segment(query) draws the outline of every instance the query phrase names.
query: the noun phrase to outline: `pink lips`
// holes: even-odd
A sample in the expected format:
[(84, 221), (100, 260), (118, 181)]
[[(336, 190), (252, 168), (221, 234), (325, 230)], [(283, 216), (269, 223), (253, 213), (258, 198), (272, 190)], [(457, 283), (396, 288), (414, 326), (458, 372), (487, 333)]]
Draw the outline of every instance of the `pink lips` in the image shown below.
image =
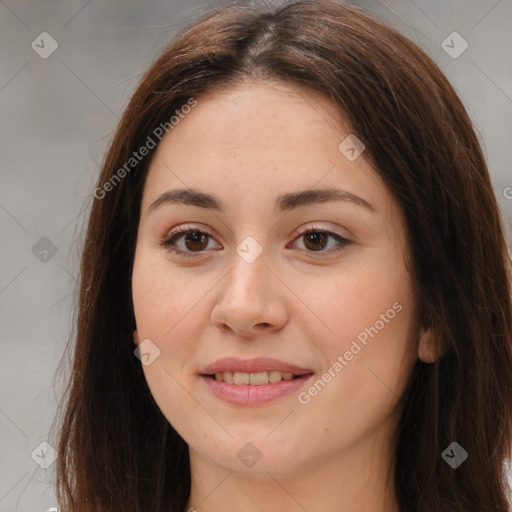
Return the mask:
[[(254, 405), (266, 403), (296, 391), (314, 374), (311, 370), (303, 368), (274, 359), (264, 357), (247, 360), (229, 357), (218, 360), (204, 368), (201, 372), (201, 379), (217, 397), (229, 403), (244, 406)], [(262, 385), (239, 385), (218, 381), (210, 376), (216, 373), (233, 372), (254, 373), (273, 370), (293, 373), (295, 377), (290, 381), (283, 380)]]

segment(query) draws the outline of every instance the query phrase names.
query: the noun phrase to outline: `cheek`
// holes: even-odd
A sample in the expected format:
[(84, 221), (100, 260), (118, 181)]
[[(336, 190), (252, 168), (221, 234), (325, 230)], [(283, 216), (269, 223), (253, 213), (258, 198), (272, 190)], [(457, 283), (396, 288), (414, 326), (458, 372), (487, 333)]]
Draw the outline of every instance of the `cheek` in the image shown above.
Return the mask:
[[(190, 328), (199, 323), (199, 317), (195, 314), (195, 309), (200, 303), (202, 298), (208, 290), (208, 276), (194, 278), (190, 272), (175, 269), (166, 258), (165, 254), (152, 254), (142, 248), (135, 258), (132, 276), (132, 291), (135, 315), (138, 329), (141, 335), (165, 343), (173, 338), (173, 333), (185, 324)], [(195, 316), (196, 322), (191, 322)]]
[(312, 386), (306, 389), (300, 400), (308, 412), (303, 411), (319, 428), (324, 425), (350, 439), (378, 426), (388, 417), (399, 403), (416, 359), (417, 335), (414, 296), (411, 289), (411, 282), (400, 259), (388, 258), (376, 252), (372, 261), (367, 260), (363, 264), (351, 267), (350, 272), (340, 272), (336, 280), (325, 284), (316, 301), (318, 315), (329, 326), (329, 335), (324, 337), (314, 337), (319, 352), (323, 352), (326, 356), (322, 373)]
[(389, 343), (403, 343), (402, 337), (397, 334), (407, 328), (412, 320), (414, 307), (411, 280), (404, 267), (403, 260), (389, 248), (367, 250), (363, 256), (348, 260), (336, 268), (336, 272), (322, 277), (315, 276), (301, 277), (300, 296), (311, 305), (318, 318), (322, 320), (328, 330), (322, 329), (328, 336), (323, 338), (322, 342), (328, 349), (339, 351), (349, 350), (351, 341), (357, 338), (362, 342), (372, 339), (372, 334), (379, 338), (385, 337), (391, 332), (396, 331), (397, 335), (390, 337)]
[(158, 356), (149, 364), (142, 367), (148, 386), (155, 401), (166, 418), (181, 433), (186, 434), (191, 427), (190, 418), (200, 416), (202, 411), (196, 410), (197, 404), (190, 396), (192, 365), (197, 350), (197, 341), (203, 328), (201, 323), (206, 314), (199, 291), (183, 278), (180, 273), (171, 271), (161, 263), (148, 265), (136, 260), (132, 277), (132, 287), (135, 317), (141, 341), (148, 338), (158, 349)]
[(394, 418), (400, 406), (400, 399), (406, 386), (416, 359), (415, 343), (417, 334), (414, 328), (414, 305), (409, 297), (394, 293), (383, 293), (378, 300), (375, 296), (365, 302), (364, 309), (348, 308), (340, 313), (334, 325), (336, 333), (327, 345), (322, 340), (322, 350), (329, 356), (323, 372), (299, 398), (304, 408), (302, 413), (314, 423), (318, 429), (325, 428), (341, 439), (353, 442), (366, 436), (371, 432), (382, 427), (388, 419)]
[(192, 288), (180, 280), (179, 274), (171, 271), (162, 261), (153, 261), (149, 258), (144, 258), (143, 251), (136, 255), (132, 276), (132, 290), (135, 318), (140, 341), (150, 347), (152, 355), (151, 364), (143, 364), (143, 370), (148, 384), (155, 399), (159, 405), (173, 408), (179, 398), (179, 382), (184, 380), (178, 376), (183, 373), (186, 362), (191, 360), (195, 349), (194, 339), (197, 339), (200, 326), (194, 307), (199, 302)]

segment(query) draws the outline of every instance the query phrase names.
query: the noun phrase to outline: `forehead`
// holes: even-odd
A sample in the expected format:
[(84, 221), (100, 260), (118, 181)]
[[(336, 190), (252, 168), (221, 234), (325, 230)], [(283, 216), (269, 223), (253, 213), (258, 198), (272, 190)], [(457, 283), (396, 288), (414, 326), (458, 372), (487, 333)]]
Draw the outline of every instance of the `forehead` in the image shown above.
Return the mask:
[(231, 148), (260, 150), (264, 147), (268, 151), (278, 146), (281, 150), (284, 144), (297, 151), (299, 142), (303, 140), (333, 138), (337, 139), (350, 128), (332, 102), (319, 93), (308, 88), (280, 82), (249, 82), (224, 89), (216, 89), (198, 99), (198, 104), (189, 115), (185, 116), (178, 126), (169, 133), (167, 139), (175, 139), (177, 143), (185, 138), (200, 139), (203, 146), (212, 146), (217, 148), (217, 154), (229, 157)]
[(370, 203), (388, 200), (383, 182), (363, 155), (352, 162), (340, 151), (339, 146), (350, 134), (350, 128), (338, 109), (328, 98), (308, 88), (282, 83), (257, 82), (213, 91), (197, 99), (197, 105), (179, 121), (161, 141), (152, 160), (144, 189), (143, 208), (147, 209), (153, 199), (167, 189), (181, 187), (212, 191), (218, 196), (248, 200), (257, 197), (262, 198), (305, 188), (341, 186), (345, 189), (363, 191)]

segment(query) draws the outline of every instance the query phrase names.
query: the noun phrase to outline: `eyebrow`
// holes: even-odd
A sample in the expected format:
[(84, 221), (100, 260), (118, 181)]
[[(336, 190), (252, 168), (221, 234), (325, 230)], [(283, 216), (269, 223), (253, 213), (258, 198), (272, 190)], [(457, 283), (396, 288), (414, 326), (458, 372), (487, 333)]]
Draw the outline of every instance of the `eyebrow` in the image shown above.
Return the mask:
[[(365, 208), (372, 212), (377, 212), (376, 208), (371, 204), (357, 195), (342, 189), (332, 188), (325, 189), (311, 189), (279, 195), (276, 199), (275, 206), (278, 210), (283, 212), (313, 204), (321, 203), (331, 201), (338, 201), (349, 202)], [(184, 189), (174, 189), (166, 191), (155, 200), (149, 207), (147, 212), (148, 214), (165, 204), (184, 204), (214, 210), (219, 212), (223, 212), (224, 208), (223, 202), (214, 195), (201, 192), (190, 188)]]

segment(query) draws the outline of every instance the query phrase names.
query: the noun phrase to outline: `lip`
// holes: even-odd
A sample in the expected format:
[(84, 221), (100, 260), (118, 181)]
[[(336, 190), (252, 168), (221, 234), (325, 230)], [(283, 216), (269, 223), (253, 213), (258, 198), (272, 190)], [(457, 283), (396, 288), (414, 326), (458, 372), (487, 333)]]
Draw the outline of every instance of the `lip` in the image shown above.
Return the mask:
[(273, 358), (261, 357), (246, 360), (239, 358), (231, 357), (227, 357), (218, 360), (202, 369), (200, 372), (201, 375), (212, 375), (216, 373), (233, 372), (254, 373), (266, 371), (274, 371), (289, 372), (300, 376), (312, 374), (312, 370), (299, 367)]
[(228, 384), (206, 375), (201, 375), (200, 377), (213, 393), (217, 397), (229, 403), (241, 406), (249, 406), (267, 403), (295, 392), (314, 376), (312, 374), (308, 374), (288, 381), (282, 380), (278, 382), (261, 385), (242, 385)]
[[(231, 357), (227, 357), (216, 361), (201, 370), (200, 377), (214, 395), (229, 403), (242, 406), (249, 406), (267, 403), (295, 392), (305, 384), (314, 375), (312, 370), (304, 368), (272, 358), (260, 357), (247, 360)], [(292, 373), (298, 377), (288, 381), (284, 380), (277, 382), (260, 385), (239, 385), (218, 381), (210, 376), (216, 373), (233, 372), (254, 373), (273, 370)]]

